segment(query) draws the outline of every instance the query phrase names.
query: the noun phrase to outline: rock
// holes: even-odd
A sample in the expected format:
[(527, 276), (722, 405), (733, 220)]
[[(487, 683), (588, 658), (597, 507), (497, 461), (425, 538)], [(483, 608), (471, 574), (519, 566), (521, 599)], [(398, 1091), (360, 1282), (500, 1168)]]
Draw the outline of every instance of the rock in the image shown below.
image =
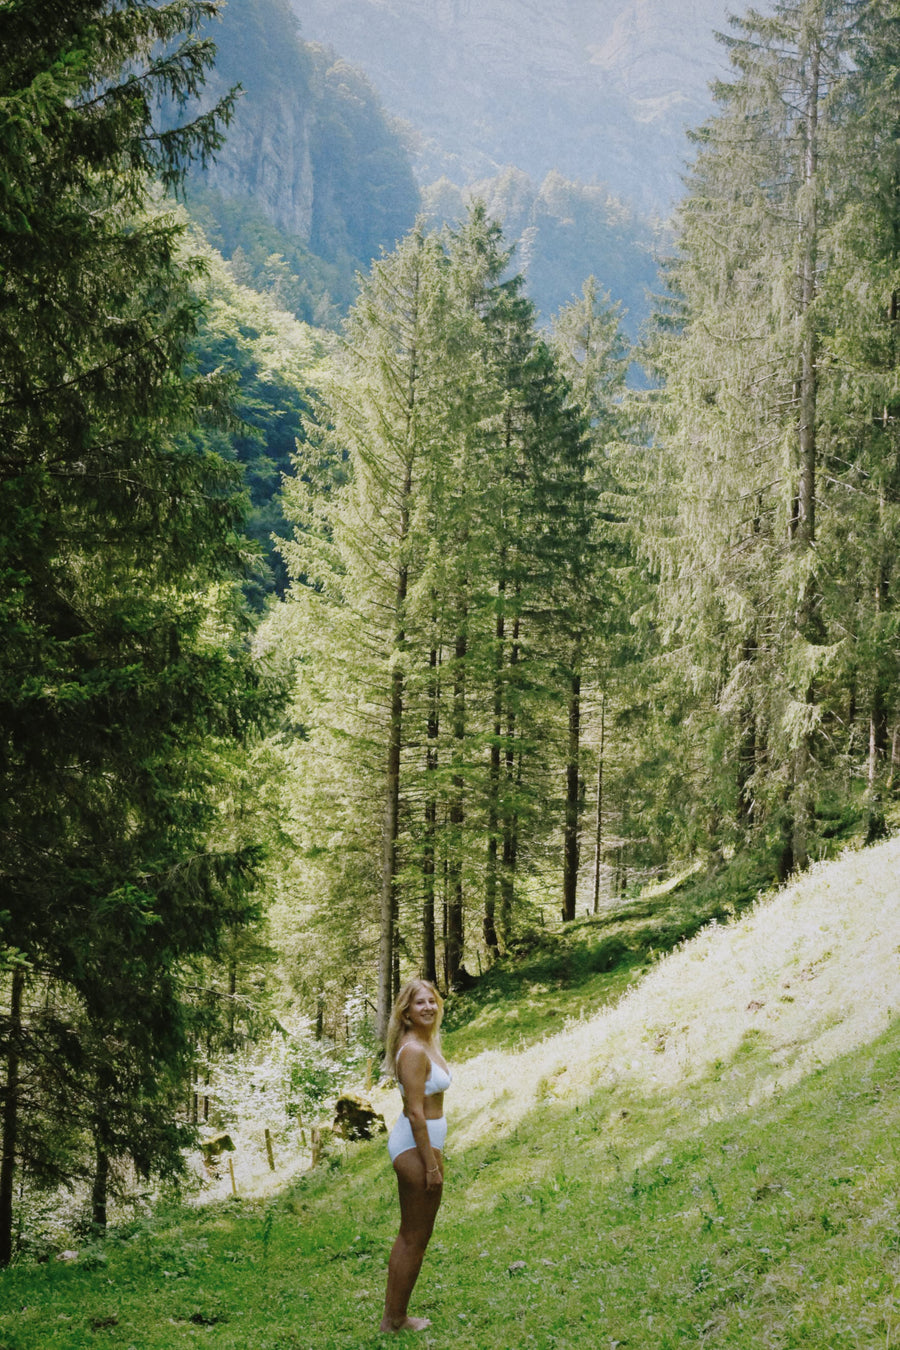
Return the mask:
[[(288, 233), (309, 241), (313, 226), (314, 175), (311, 156), (312, 100), (305, 90), (286, 88), (283, 92), (270, 94), (266, 100), (247, 98), (239, 103), (232, 132), (207, 172), (207, 182), (225, 197), (238, 200), (249, 198), (275, 224)], [(221, 79), (215, 93), (224, 93), (227, 81)]]
[(375, 1112), (370, 1103), (357, 1096), (346, 1094), (337, 1099), (335, 1108), (334, 1133), (342, 1138), (350, 1140), (370, 1139), (377, 1134), (386, 1132), (386, 1126), (383, 1117)]
[(213, 1136), (206, 1140), (201, 1142), (200, 1148), (207, 1162), (218, 1157), (225, 1151), (231, 1152), (236, 1150), (229, 1134), (223, 1132)]
[(384, 111), (378, 97), (361, 72), (320, 47), (304, 41), (286, 5), (270, 0), (266, 3), (228, 5), (215, 39), (218, 59), (206, 82), (206, 98), (221, 98), (239, 81), (244, 87), (223, 145), (200, 176), (205, 185), (225, 199), (259, 211), (281, 230), (329, 261), (365, 262), (387, 249), (412, 226), (418, 209), (418, 195), (405, 138)]

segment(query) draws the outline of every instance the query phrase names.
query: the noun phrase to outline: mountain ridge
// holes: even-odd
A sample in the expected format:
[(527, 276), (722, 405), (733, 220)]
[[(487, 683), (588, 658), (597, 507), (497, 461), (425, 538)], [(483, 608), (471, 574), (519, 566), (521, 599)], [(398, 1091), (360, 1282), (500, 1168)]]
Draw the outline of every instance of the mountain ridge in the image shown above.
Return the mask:
[(539, 181), (552, 169), (585, 182), (600, 181), (646, 210), (665, 213), (679, 194), (682, 167), (687, 154), (686, 127), (703, 120), (713, 105), (708, 82), (727, 73), (727, 55), (713, 34), (728, 27), (728, 0), (617, 0), (566, 0), (550, 9), (534, 0), (486, 0), (477, 6), (469, 0), (291, 0), (306, 38), (332, 44), (373, 80), (388, 108), (418, 132), (417, 173), (423, 184), (444, 174), (463, 185), (513, 163)]

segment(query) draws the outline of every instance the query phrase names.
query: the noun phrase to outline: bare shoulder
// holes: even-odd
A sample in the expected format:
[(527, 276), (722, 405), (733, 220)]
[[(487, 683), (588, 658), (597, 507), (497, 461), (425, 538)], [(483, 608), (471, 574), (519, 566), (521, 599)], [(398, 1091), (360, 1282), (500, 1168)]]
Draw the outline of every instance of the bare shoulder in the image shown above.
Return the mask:
[(429, 1059), (428, 1053), (424, 1046), (417, 1039), (411, 1038), (402, 1042), (398, 1048), (396, 1056), (399, 1063), (402, 1052), (412, 1052), (404, 1055), (404, 1060), (412, 1060), (427, 1063)]
[(429, 1063), (429, 1057), (427, 1052), (420, 1042), (412, 1038), (401, 1043), (396, 1053), (397, 1076), (401, 1079), (410, 1074), (417, 1076), (427, 1076), (427, 1070)]

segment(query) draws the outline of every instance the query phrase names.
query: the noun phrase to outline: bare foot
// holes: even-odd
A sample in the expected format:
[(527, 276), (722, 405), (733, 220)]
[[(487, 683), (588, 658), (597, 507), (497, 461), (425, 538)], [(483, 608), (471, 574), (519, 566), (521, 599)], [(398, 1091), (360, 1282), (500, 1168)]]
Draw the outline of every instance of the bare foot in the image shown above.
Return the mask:
[(391, 1333), (409, 1330), (410, 1331), (421, 1331), (426, 1329), (432, 1325), (430, 1319), (424, 1318), (420, 1318), (406, 1317), (402, 1323), (395, 1325), (387, 1319), (383, 1320), (379, 1330), (383, 1332)]

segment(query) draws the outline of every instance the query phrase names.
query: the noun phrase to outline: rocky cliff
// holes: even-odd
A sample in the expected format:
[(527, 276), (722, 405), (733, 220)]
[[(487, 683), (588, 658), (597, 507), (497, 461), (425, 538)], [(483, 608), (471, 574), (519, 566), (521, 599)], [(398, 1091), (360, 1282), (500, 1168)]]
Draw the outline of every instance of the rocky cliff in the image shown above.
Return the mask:
[(727, 71), (727, 59), (713, 32), (728, 28), (728, 0), (531, 0), (292, 0), (306, 38), (328, 41), (368, 73), (390, 109), (422, 133), (417, 167), (423, 182), (445, 173), (459, 183), (492, 173), (503, 163), (516, 164), (539, 181), (551, 169), (584, 181), (600, 180), (642, 205), (664, 210), (678, 193), (686, 146), (684, 127), (702, 121), (711, 106), (707, 83)]
[(287, 0), (237, 0), (226, 8), (224, 21), (210, 29), (218, 50), (216, 68), (208, 89), (212, 98), (238, 83), (243, 90), (224, 146), (203, 178), (204, 184), (227, 200), (249, 202), (280, 230), (300, 240), (322, 258), (364, 266), (384, 247), (390, 249), (412, 224), (418, 204), (418, 194), (405, 143), (384, 112), (375, 91), (362, 75), (328, 49), (303, 42)]

